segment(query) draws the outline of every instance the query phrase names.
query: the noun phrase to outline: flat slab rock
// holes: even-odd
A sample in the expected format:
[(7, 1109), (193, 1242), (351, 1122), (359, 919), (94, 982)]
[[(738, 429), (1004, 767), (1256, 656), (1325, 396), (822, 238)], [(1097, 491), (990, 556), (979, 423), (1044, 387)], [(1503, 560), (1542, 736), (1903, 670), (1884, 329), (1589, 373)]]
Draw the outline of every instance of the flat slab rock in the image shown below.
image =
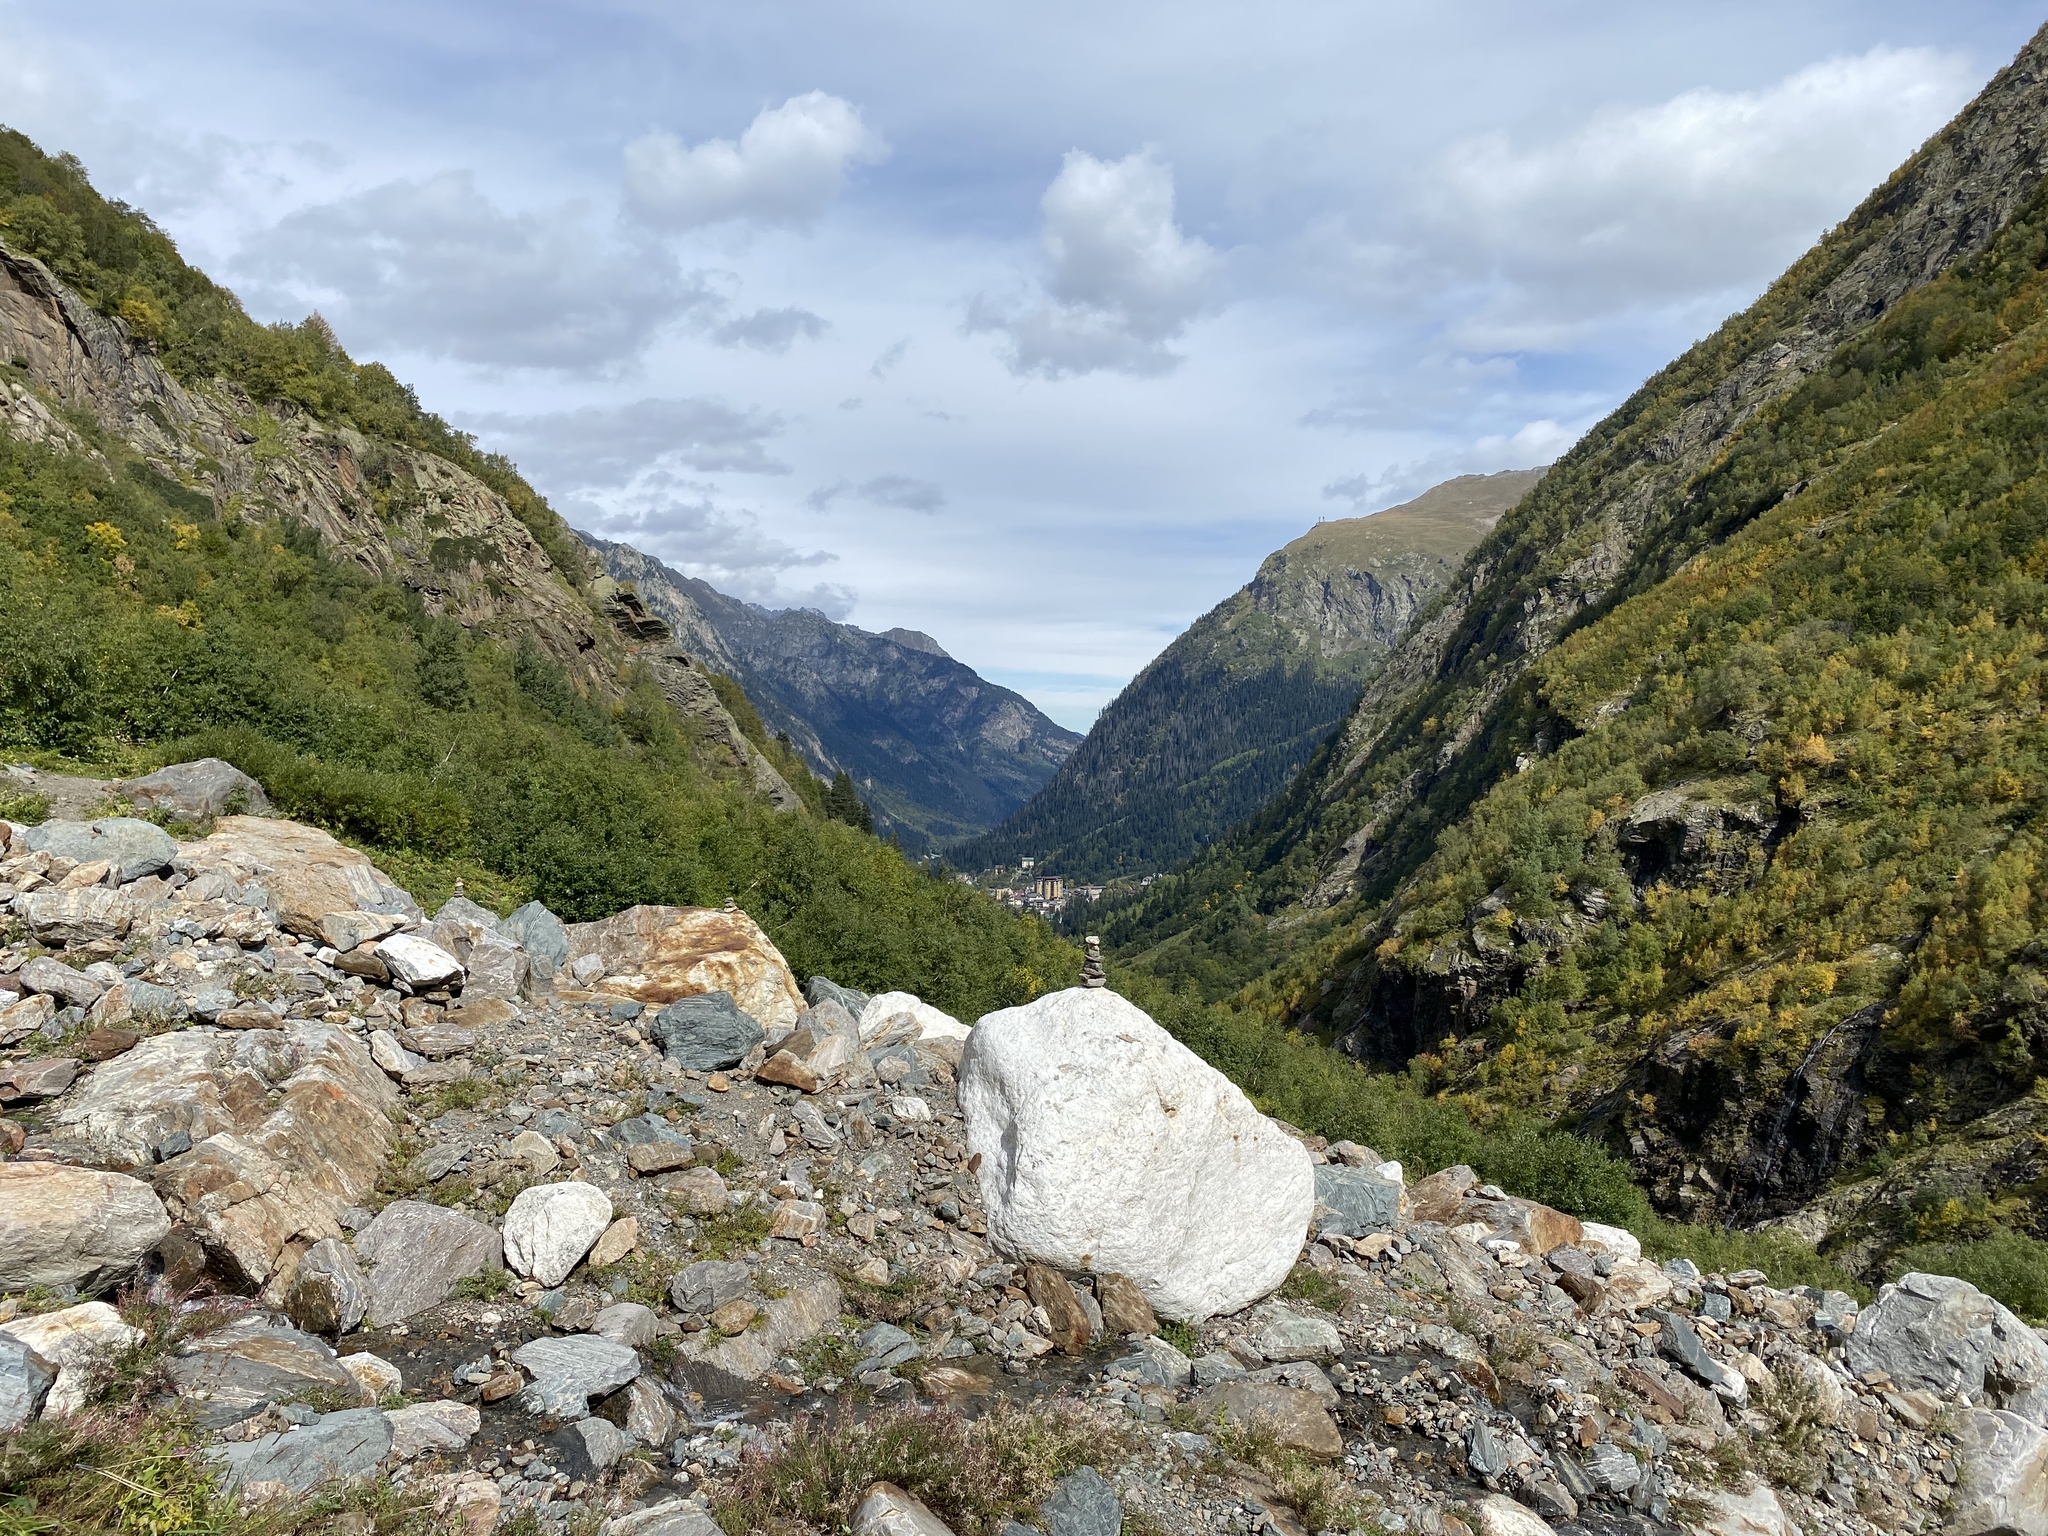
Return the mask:
[(355, 1257), (366, 1267), (364, 1316), (372, 1326), (383, 1327), (442, 1303), (461, 1279), (504, 1267), (502, 1239), (496, 1230), (460, 1213), (423, 1202), (397, 1201), (386, 1207), (355, 1239)]
[(323, 1414), (313, 1423), (246, 1442), (213, 1446), (205, 1454), (223, 1466), (224, 1480), (230, 1487), (275, 1484), (292, 1493), (305, 1493), (328, 1483), (361, 1481), (372, 1477), (392, 1451), (393, 1431), (386, 1414), (372, 1407)]
[(637, 1351), (621, 1343), (591, 1335), (537, 1337), (514, 1352), (511, 1358), (534, 1378), (519, 1400), (528, 1412), (575, 1419), (587, 1416), (589, 1399), (610, 1393), (636, 1379), (642, 1366)]

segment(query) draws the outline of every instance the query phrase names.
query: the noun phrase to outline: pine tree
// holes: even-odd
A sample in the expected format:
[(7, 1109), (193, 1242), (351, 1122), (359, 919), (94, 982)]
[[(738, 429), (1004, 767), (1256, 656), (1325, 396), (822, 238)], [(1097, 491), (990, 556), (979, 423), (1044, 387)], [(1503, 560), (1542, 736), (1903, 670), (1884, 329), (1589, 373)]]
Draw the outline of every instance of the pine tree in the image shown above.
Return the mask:
[(474, 701), (465, 658), (461, 628), (453, 621), (445, 618), (429, 619), (423, 630), (416, 665), (416, 674), (421, 697), (434, 708), (451, 711), (468, 708)]
[(873, 832), (872, 812), (860, 798), (850, 773), (842, 768), (836, 774), (824, 797), (824, 809), (828, 816), (865, 832)]

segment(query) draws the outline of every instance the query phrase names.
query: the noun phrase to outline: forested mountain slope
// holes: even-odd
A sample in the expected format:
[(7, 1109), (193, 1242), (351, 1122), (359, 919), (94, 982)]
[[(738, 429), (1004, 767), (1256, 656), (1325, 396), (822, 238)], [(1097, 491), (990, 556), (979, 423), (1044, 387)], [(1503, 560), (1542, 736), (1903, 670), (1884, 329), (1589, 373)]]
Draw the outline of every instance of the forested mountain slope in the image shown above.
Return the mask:
[(644, 603), (674, 629), (678, 642), (711, 668), (738, 680), (770, 729), (787, 734), (810, 767), (828, 778), (841, 768), (851, 774), (882, 835), (896, 835), (912, 853), (949, 846), (994, 824), (1024, 802), (1050, 778), (1082, 738), (1049, 720), (1023, 696), (990, 683), (944, 652), (931, 637), (903, 629), (875, 635), (806, 609), (771, 610), (740, 601), (627, 545), (585, 537), (610, 576), (634, 583)]
[[(499, 909), (533, 896), (570, 919), (603, 917), (634, 903), (714, 904), (735, 896), (798, 965), (862, 986), (907, 986), (962, 1013), (1029, 997), (1077, 963), (1042, 928), (911, 868), (886, 844), (802, 811), (801, 797), (645, 613), (593, 593), (594, 571), (579, 543), (507, 462), (478, 453), (381, 367), (352, 361), (317, 317), (299, 326), (258, 327), (139, 213), (98, 197), (75, 161), (46, 157), (21, 135), (0, 131), (0, 751), (128, 773), (163, 761), (217, 754), (258, 777), (279, 809), (364, 843), (423, 896), (443, 895), (457, 877)], [(817, 794), (793, 753), (781, 765)], [(11, 803), (4, 814), (33, 820), (37, 807)]]
[(1479, 1103), (1534, 1109), (1585, 1127), (1628, 1154), (1660, 1204), (1690, 1216), (1747, 1220), (1784, 1213), (1846, 1179), (1800, 1222), (1861, 1265), (1899, 1244), (2041, 1228), (2032, 1090), (2047, 1041), (2039, 1015), (2044, 918), (2037, 824), (2048, 782), (2037, 673), (2048, 617), (2048, 229), (2041, 179), (2048, 142), (2048, 42), (2039, 36), (1981, 97), (1755, 304), (1658, 376), (1585, 439), (1497, 529), (1371, 683), (1344, 732), (1256, 822), (1110, 924), (1127, 957), (1269, 1011)]
[(1370, 516), (1326, 521), (1267, 558), (1251, 582), (1192, 624), (1103, 711), (1084, 742), (1040, 793), (990, 834), (954, 852), (961, 868), (983, 868), (1031, 856), (1074, 878), (1110, 878), (1165, 869), (1205, 847), (1277, 794), (1354, 704), (1361, 682), (1377, 668), (1413, 617), (1455, 571), (1466, 551), (1540, 478), (1541, 470), (1457, 477), (1408, 503)]

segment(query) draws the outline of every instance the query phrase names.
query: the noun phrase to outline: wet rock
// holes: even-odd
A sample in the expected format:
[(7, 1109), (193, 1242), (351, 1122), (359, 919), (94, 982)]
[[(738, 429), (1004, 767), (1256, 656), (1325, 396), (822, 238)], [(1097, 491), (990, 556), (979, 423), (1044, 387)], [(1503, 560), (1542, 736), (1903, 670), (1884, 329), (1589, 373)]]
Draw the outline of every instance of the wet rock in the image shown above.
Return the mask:
[(137, 880), (167, 868), (178, 853), (177, 843), (157, 825), (136, 818), (114, 817), (85, 822), (50, 820), (28, 829), (22, 840), (31, 851), (46, 852), (81, 865), (104, 860), (118, 869), (121, 884)]
[(878, 1482), (868, 1488), (854, 1515), (852, 1536), (954, 1536), (952, 1530), (916, 1498), (892, 1483)]
[(4, 1331), (0, 1331), (0, 1434), (11, 1433), (37, 1417), (57, 1376), (57, 1367)]
[(504, 1267), (502, 1241), (498, 1232), (466, 1215), (423, 1202), (397, 1201), (386, 1207), (355, 1239), (355, 1253), (367, 1266), (365, 1318), (375, 1327), (388, 1326), (442, 1303), (461, 1279)]
[(2048, 1422), (2048, 1344), (2006, 1308), (1961, 1279), (1914, 1272), (1882, 1288), (1876, 1301), (1859, 1314), (1847, 1341), (1847, 1356), (1851, 1369), (1858, 1374), (1886, 1371), (1895, 1386), (1950, 1395), (1962, 1391), (1993, 1406), (2009, 1408), (2036, 1423)]
[(1334, 1457), (1342, 1454), (1343, 1439), (1320, 1398), (1311, 1391), (1265, 1382), (1232, 1379), (1208, 1389), (1194, 1400), (1199, 1418), (1239, 1426), (1266, 1420), (1281, 1444), (1320, 1457)]
[(743, 1012), (769, 1031), (795, 1024), (802, 1000), (784, 957), (745, 913), (659, 906), (636, 906), (600, 922), (569, 925), (569, 966), (589, 956), (598, 956), (604, 990), (656, 1005), (715, 991), (725, 991)]
[(1123, 1511), (1115, 1490), (1093, 1467), (1083, 1466), (1060, 1480), (1040, 1512), (1049, 1536), (1118, 1536), (1123, 1528)]
[(354, 1398), (359, 1390), (355, 1377), (341, 1365), (333, 1349), (319, 1339), (294, 1328), (272, 1324), (259, 1314), (185, 1343), (165, 1367), (179, 1397), (188, 1401), (202, 1424), (215, 1428), (241, 1419), (266, 1402), (295, 1400), (323, 1392)]
[(1312, 1166), (1303, 1146), (1256, 1110), (1242, 1092), (1115, 992), (1075, 988), (984, 1017), (969, 1036), (960, 1066), (959, 1097), (991, 1234), (1009, 1248), (1055, 1267), (1114, 1271), (1130, 1278), (1160, 1315), (1187, 1320), (1234, 1310), (1277, 1287), (1294, 1265), (1315, 1199)]
[(148, 1185), (123, 1175), (42, 1162), (0, 1163), (0, 1290), (13, 1291), (33, 1286), (72, 1286), (89, 1293), (117, 1284), (133, 1274), (139, 1261), (169, 1232), (171, 1223), (162, 1203)]
[(408, 1461), (425, 1454), (460, 1454), (481, 1428), (481, 1415), (475, 1407), (458, 1402), (441, 1400), (386, 1411), (392, 1435), (390, 1455), (394, 1461)]
[(535, 1378), (520, 1397), (521, 1406), (531, 1413), (573, 1419), (587, 1416), (589, 1399), (609, 1394), (637, 1378), (641, 1368), (639, 1356), (633, 1349), (611, 1340), (585, 1334), (559, 1337), (546, 1336), (532, 1340), (513, 1353), (512, 1359)]
[(367, 1481), (390, 1455), (394, 1435), (385, 1414), (373, 1407), (323, 1414), (314, 1423), (283, 1432), (263, 1435), (252, 1441), (215, 1446), (204, 1454), (222, 1466), (224, 1483), (229, 1487), (274, 1483), (293, 1493), (303, 1493), (330, 1483)]
[(649, 1032), (668, 1058), (689, 1070), (710, 1071), (732, 1068), (766, 1038), (761, 1025), (737, 1006), (729, 993), (720, 990), (682, 999), (664, 1006), (655, 1015)]
[(286, 1302), (286, 1309), (297, 1325), (308, 1332), (337, 1335), (348, 1332), (362, 1319), (368, 1304), (367, 1285), (354, 1251), (336, 1239), (324, 1238), (309, 1249), (299, 1262)]
[(610, 1199), (594, 1185), (574, 1181), (528, 1188), (516, 1196), (503, 1222), (504, 1259), (511, 1269), (546, 1286), (558, 1286), (584, 1257), (611, 1224), (613, 1209)]
[(208, 758), (169, 766), (140, 777), (119, 781), (110, 786), (111, 795), (141, 808), (161, 811), (183, 822), (204, 823), (226, 814), (261, 813), (270, 809), (270, 803), (260, 783), (224, 760)]

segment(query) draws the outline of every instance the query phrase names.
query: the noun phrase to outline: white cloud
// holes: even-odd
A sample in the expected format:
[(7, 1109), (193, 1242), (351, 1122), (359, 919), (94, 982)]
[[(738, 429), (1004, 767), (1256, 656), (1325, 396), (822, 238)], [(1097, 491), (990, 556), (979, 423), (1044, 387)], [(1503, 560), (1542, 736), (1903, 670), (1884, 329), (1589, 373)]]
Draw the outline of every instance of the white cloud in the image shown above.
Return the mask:
[(1460, 475), (1496, 473), (1503, 470), (1539, 467), (1553, 462), (1575, 443), (1584, 430), (1546, 419), (1528, 422), (1514, 433), (1483, 436), (1463, 448), (1441, 452), (1389, 466), (1377, 474), (1361, 473), (1333, 480), (1321, 487), (1324, 498), (1349, 501), (1356, 512), (1365, 513), (1401, 503), (1437, 484)]
[(817, 511), (826, 511), (836, 500), (851, 496), (877, 506), (935, 514), (946, 504), (943, 488), (935, 483), (892, 472), (859, 483), (843, 480), (813, 492), (806, 498), (806, 505)]
[(727, 347), (743, 346), (778, 354), (787, 353), (796, 340), (815, 340), (829, 330), (829, 323), (819, 316), (795, 306), (773, 309), (763, 309), (731, 319), (713, 328), (709, 334), (715, 344)]
[(884, 141), (864, 124), (858, 108), (841, 98), (816, 90), (759, 113), (737, 142), (717, 137), (689, 147), (667, 130), (656, 130), (628, 144), (624, 152), (624, 178), (630, 205), (646, 222), (666, 229), (690, 229), (733, 220), (802, 228), (814, 221), (841, 191), (849, 165), (880, 161), (888, 152)]
[(1206, 242), (1185, 235), (1176, 224), (1173, 173), (1148, 149), (1115, 161), (1103, 161), (1081, 150), (1070, 151), (1042, 200), (1042, 245), (1048, 269), (1042, 295), (1018, 308), (977, 296), (968, 307), (967, 330), (1005, 333), (1009, 340), (1008, 365), (1014, 373), (1052, 378), (1103, 370), (1150, 376), (1171, 371), (1182, 360), (1168, 348), (1196, 317), (1217, 307), (1222, 260)]
[(416, 181), (396, 180), (340, 200), (300, 208), (249, 240), (237, 261), (238, 272), (258, 304), (280, 311), (320, 309), (351, 348), (399, 349), (490, 366), (528, 366), (584, 372), (605, 372), (640, 354), (668, 323), (698, 310), (716, 311), (722, 301), (700, 274), (684, 274), (670, 255), (646, 244), (614, 245), (594, 236), (576, 204), (542, 215), (504, 211), (479, 190), (471, 173), (457, 169)]
[(478, 433), (486, 445), (511, 457), (544, 493), (557, 496), (590, 487), (624, 487), (655, 466), (677, 466), (701, 473), (734, 472), (777, 475), (789, 473), (789, 466), (770, 456), (765, 444), (784, 429), (781, 417), (771, 413), (738, 409), (712, 399), (645, 399), (622, 406), (591, 406), (569, 411), (527, 415), (491, 413), (464, 416), (461, 424)]
[(902, 361), (910, 346), (910, 338), (904, 337), (892, 344), (880, 354), (870, 368), (871, 376), (881, 380)]

